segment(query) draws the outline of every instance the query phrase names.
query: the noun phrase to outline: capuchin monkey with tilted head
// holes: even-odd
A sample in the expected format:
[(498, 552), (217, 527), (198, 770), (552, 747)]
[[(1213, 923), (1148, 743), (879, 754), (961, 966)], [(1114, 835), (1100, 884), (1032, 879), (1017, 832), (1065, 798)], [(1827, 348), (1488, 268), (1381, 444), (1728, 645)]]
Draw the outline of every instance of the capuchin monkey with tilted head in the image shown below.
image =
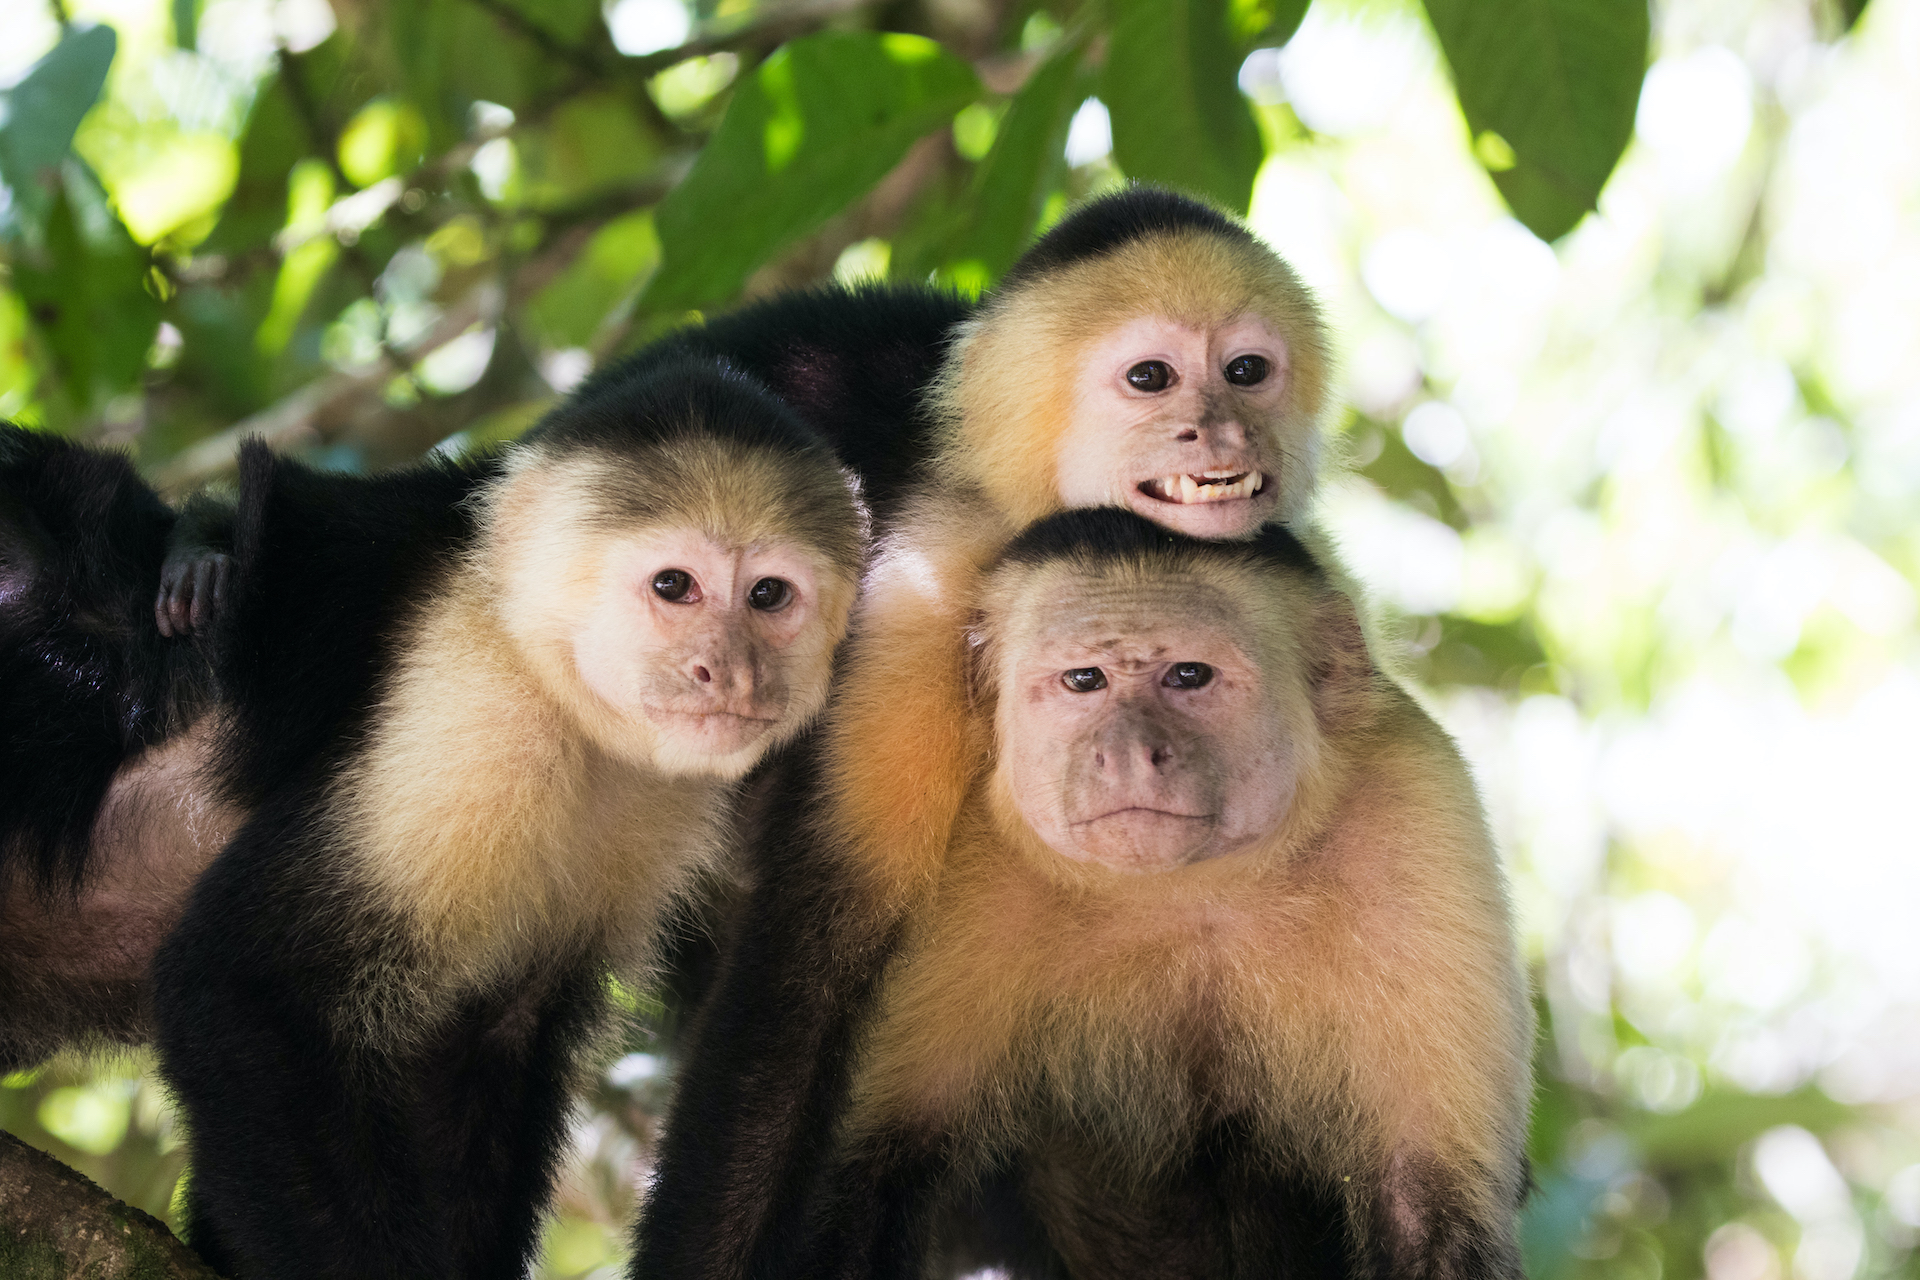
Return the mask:
[[(189, 1242), (232, 1277), (522, 1277), (535, 1244), (577, 1067), (605, 1018), (607, 975), (640, 976), (652, 960), (659, 921), (722, 849), (736, 781), (819, 711), (861, 572), (867, 519), (833, 454), (760, 385), (711, 361), (665, 360), (625, 365), (594, 380), (504, 454), (361, 479), (317, 474), (252, 445), (243, 454), (230, 577), (206, 644), (216, 699), (191, 777), (238, 828), (197, 863), (177, 853), (166, 886), (147, 885), (155, 918), (174, 925), (151, 962), (152, 1013), (164, 1076), (186, 1112), (190, 1136)], [(158, 543), (133, 539), (147, 557), (123, 576), (144, 589), (144, 619), (132, 613), (133, 585), (112, 594), (128, 617), (103, 620), (157, 644)], [(81, 837), (78, 901), (117, 880), (121, 853)], [(8, 549), (7, 582), (42, 591), (52, 541), (34, 533), (34, 560)], [(153, 792), (145, 805), (158, 842), (192, 817)], [(163, 761), (140, 756), (110, 768), (106, 794)], [(9, 658), (33, 659), (31, 635)]]
[[(1133, 514), (1107, 509), (1056, 515), (1017, 537), (985, 575), (969, 640), (971, 758), (960, 813), (873, 979), (848, 1006), (847, 1075), (833, 1125), (810, 1141), (768, 1233), (705, 1274), (805, 1277), (918, 1277), (994, 1265), (1021, 1276), (1518, 1278), (1514, 1222), (1524, 1187), (1532, 1012), (1518, 966), (1505, 886), (1475, 790), (1455, 746), (1369, 658), (1350, 604), (1291, 535), (1270, 529), (1251, 542), (1202, 542), (1171, 534)], [(881, 852), (840, 846), (844, 861), (784, 864), (782, 894), (815, 909), (838, 900), (831, 880), (884, 882), (900, 874)], [(786, 958), (818, 964), (861, 936), (858, 924), (830, 915), (805, 921), (810, 938)], [(762, 935), (791, 909), (762, 895), (747, 929)], [(790, 997), (760, 971), (750, 1020)], [(695, 1274), (642, 1255), (639, 1274)]]
[(1016, 530), (1051, 511), (1100, 503), (1123, 505), (1196, 537), (1244, 537), (1266, 522), (1303, 516), (1321, 461), (1320, 421), (1328, 385), (1326, 338), (1318, 309), (1292, 270), (1239, 223), (1205, 204), (1157, 187), (1134, 186), (1082, 205), (1041, 239), (977, 307), (939, 288), (897, 284), (833, 285), (776, 295), (663, 339), (661, 346), (725, 360), (759, 378), (828, 438), (863, 479), (867, 498), (885, 523), (919, 485), (981, 503)]

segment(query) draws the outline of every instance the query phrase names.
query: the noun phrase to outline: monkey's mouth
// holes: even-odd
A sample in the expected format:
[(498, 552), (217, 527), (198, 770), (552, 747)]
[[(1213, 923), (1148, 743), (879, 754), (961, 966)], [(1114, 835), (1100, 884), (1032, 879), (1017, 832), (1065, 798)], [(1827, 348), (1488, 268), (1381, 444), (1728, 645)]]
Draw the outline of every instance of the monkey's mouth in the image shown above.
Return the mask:
[(761, 716), (715, 709), (693, 710), (659, 706), (647, 707), (649, 718), (710, 733), (737, 734), (762, 732), (779, 721), (777, 716)]
[(1141, 482), (1137, 487), (1139, 492), (1158, 501), (1187, 505), (1211, 503), (1252, 498), (1264, 490), (1267, 477), (1257, 470), (1211, 469), (1198, 473), (1182, 473), (1154, 478)]
[(1214, 814), (1190, 814), (1144, 806), (1127, 806), (1081, 820), (1073, 825), (1083, 828), (1116, 820), (1141, 823), (1168, 822), (1211, 824), (1214, 820)]

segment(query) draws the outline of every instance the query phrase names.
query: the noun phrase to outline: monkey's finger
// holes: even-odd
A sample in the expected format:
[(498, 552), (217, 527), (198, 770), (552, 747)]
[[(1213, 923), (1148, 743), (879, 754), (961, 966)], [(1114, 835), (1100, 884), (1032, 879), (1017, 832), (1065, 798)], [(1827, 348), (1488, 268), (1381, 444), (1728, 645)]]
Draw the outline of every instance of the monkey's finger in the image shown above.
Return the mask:
[(201, 633), (209, 622), (212, 605), (213, 587), (213, 566), (209, 560), (203, 559), (195, 565), (193, 573), (193, 590), (190, 607), (191, 630), (196, 634)]
[(175, 633), (173, 621), (173, 600), (178, 584), (178, 571), (175, 566), (167, 565), (163, 569), (154, 609), (154, 614), (157, 628), (163, 637), (172, 637)]
[(231, 576), (232, 559), (228, 556), (220, 555), (211, 558), (214, 584), (213, 607), (216, 612), (224, 610), (228, 583)]

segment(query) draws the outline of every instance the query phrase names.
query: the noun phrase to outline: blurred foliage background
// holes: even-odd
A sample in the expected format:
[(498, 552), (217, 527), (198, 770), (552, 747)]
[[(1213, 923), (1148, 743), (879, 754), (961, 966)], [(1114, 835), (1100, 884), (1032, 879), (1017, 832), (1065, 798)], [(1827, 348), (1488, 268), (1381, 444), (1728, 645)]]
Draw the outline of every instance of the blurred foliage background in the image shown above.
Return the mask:
[[(1132, 176), (1183, 185), (1236, 210), (1302, 271), (1330, 309), (1344, 372), (1344, 474), (1322, 512), (1376, 598), (1379, 638), (1473, 757), (1509, 860), (1544, 1020), (1526, 1251), (1534, 1277), (1920, 1277), (1920, 842), (1912, 816), (1920, 721), (1920, 0), (1375, 0), (4, 0), (0, 28), (0, 415), (126, 449), (172, 494), (225, 475), (243, 433), (347, 471), (508, 438), (603, 359), (736, 299), (827, 277), (934, 279), (977, 292), (1071, 201)], [(0, 1123), (159, 1214), (173, 1204), (184, 1158), (167, 1100), (136, 1058), (68, 1060), (0, 1082)], [(656, 1011), (634, 997), (635, 1024), (580, 1112), (541, 1274), (615, 1275), (672, 1065)]]

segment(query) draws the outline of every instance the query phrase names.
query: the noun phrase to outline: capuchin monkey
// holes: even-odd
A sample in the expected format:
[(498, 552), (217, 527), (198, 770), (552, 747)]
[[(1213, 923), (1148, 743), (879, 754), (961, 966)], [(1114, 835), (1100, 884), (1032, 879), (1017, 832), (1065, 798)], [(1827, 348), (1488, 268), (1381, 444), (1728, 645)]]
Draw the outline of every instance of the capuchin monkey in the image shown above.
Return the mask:
[(828, 438), (856, 472), (884, 528), (908, 493), (923, 485), (983, 503), (1015, 531), (1056, 510), (1100, 504), (1125, 505), (1170, 528), (1202, 537), (1245, 537), (1270, 520), (1298, 520), (1305, 512), (1321, 462), (1321, 421), (1329, 380), (1325, 327), (1314, 302), (1293, 271), (1237, 221), (1198, 201), (1158, 187), (1136, 185), (1082, 205), (1043, 237), (977, 307), (939, 289), (909, 285), (830, 286), (778, 295), (663, 339), (661, 345), (728, 361), (760, 378)]
[[(794, 1052), (827, 1052), (839, 1078), (814, 1104), (829, 1117), (783, 1149), (779, 1119), (714, 1131), (715, 1113), (677, 1110), (642, 1232), (634, 1274), (913, 1278), (991, 1264), (1030, 1276), (1520, 1277), (1514, 1222), (1524, 1186), (1532, 1015), (1516, 956), (1505, 886), (1473, 785), (1454, 745), (1368, 657), (1352, 608), (1294, 538), (1273, 528), (1251, 542), (1201, 542), (1168, 533), (1133, 513), (1110, 509), (1058, 514), (1015, 538), (985, 575), (969, 639), (968, 765), (962, 806), (934, 866), (911, 869), (832, 833), (843, 820), (828, 794), (789, 796), (840, 860), (818, 858), (818, 838), (778, 841), (712, 1008), (715, 1022), (790, 1028), (783, 1036), (734, 1046), (733, 1077), (751, 1088)], [(835, 1027), (803, 1047), (782, 1007), (849, 966), (868, 973), (833, 1010)], [(890, 884), (905, 908), (883, 939), (852, 906)], [(721, 1065), (702, 1036), (687, 1078), (708, 1080)], [(681, 1220), (692, 1166), (708, 1217)]]
[[(157, 1038), (163, 1070), (191, 1125), (190, 1242), (230, 1276), (521, 1276), (534, 1246), (577, 1064), (604, 1016), (606, 976), (645, 973), (659, 922), (722, 850), (736, 781), (819, 711), (857, 587), (867, 523), (853, 483), (817, 436), (753, 381), (705, 360), (636, 361), (600, 377), (503, 454), (463, 464), (437, 462), (369, 479), (321, 475), (250, 445), (244, 450), (227, 581), (205, 579), (218, 608), (189, 641), (160, 635), (168, 604), (160, 567), (175, 520), (117, 457), (8, 432), (0, 659), (39, 679), (6, 695), (57, 722), (85, 698), (148, 712), (89, 756), (98, 799), (7, 816), (4, 1044), (23, 1063), (72, 1040)], [(136, 516), (82, 536), (108, 493)], [(71, 821), (68, 847), (34, 830), (47, 811)], [(142, 684), (122, 668), (158, 656), (179, 663)], [(148, 707), (154, 687), (195, 705)]]
[(0, 1073), (31, 1066), (66, 1044), (138, 1043), (148, 1037), (145, 965), (176, 916), (186, 888), (232, 832), (235, 817), (202, 783), (214, 689), (208, 653), (196, 643), (166, 640), (154, 622), (155, 584), (178, 519), (121, 455), (88, 449), (52, 435), (0, 423), (0, 1005)]
[[(251, 449), (243, 460), (234, 563), (217, 662), (232, 724), (225, 764), (250, 816), (200, 879), (152, 966), (158, 1051), (190, 1132), (189, 1243), (232, 1277), (522, 1277), (564, 1133), (569, 1086), (604, 1012), (607, 975), (645, 971), (663, 914), (720, 853), (735, 781), (819, 711), (862, 568), (865, 516), (831, 452), (754, 382), (706, 363), (666, 361), (596, 379), (496, 461), (428, 465), (399, 479), (446, 489), (443, 502), (367, 480), (358, 491)], [(410, 602), (387, 626), (368, 626), (354, 609), (364, 570), (368, 589)]]

